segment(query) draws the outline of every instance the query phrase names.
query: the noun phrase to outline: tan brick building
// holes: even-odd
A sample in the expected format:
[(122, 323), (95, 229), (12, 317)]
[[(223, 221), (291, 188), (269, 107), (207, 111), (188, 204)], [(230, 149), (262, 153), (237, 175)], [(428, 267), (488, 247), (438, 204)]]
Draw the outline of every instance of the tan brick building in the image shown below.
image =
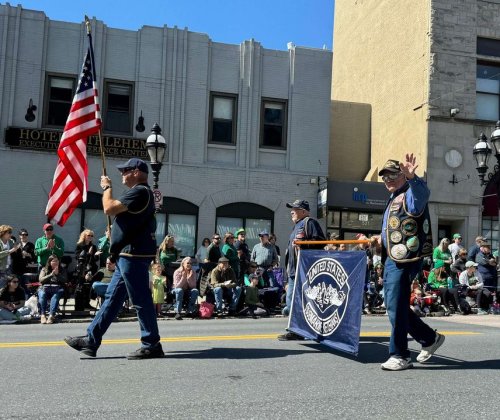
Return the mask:
[[(497, 199), (488, 202), (481, 196), (496, 193), (496, 186), (480, 187), (471, 148), (482, 131), (489, 136), (500, 116), (500, 0), (466, 0), (459, 1), (443, 0), (409, 1), (381, 0), (376, 2), (360, 0), (336, 0), (335, 9), (332, 92), (332, 141), (330, 151), (330, 178), (339, 181), (378, 181), (377, 172), (388, 158), (402, 159), (406, 151), (416, 153), (419, 164), (418, 175), (426, 177), (431, 191), (431, 211), (435, 244), (441, 238), (460, 231), (467, 246), (477, 234), (487, 235), (497, 247), (498, 225)], [(333, 197), (329, 202), (330, 208), (336, 207)], [(493, 156), (490, 160), (490, 170), (496, 162)]]

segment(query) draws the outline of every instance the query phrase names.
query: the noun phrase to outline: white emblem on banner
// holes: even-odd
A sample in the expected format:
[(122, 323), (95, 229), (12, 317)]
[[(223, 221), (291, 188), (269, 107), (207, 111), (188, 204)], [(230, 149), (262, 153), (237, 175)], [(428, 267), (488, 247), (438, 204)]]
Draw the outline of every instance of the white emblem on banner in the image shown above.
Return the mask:
[(348, 283), (348, 275), (340, 263), (336, 260), (332, 258), (322, 258), (314, 263), (309, 269), (306, 275), (306, 280), (303, 286), (302, 300), (304, 317), (310, 328), (320, 335), (325, 336), (331, 335), (339, 326), (344, 315), (349, 296), (350, 287)]

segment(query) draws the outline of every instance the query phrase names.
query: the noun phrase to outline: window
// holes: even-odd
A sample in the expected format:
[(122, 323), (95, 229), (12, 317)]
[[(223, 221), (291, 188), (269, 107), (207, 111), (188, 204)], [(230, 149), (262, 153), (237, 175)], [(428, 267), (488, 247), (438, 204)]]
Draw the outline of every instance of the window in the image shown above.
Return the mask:
[(500, 116), (500, 67), (491, 63), (478, 62), (477, 67), (476, 90), (476, 119), (496, 121)]
[(261, 116), (261, 135), (260, 146), (264, 148), (278, 148), (282, 149), (286, 148), (286, 137), (287, 109), (287, 105), (286, 101), (278, 100), (264, 99), (262, 103)]
[(194, 256), (196, 252), (198, 215), (198, 206), (185, 200), (172, 197), (164, 197), (164, 201), (161, 210), (156, 216), (157, 224), (156, 235), (157, 245), (159, 245), (167, 234), (175, 237), (175, 247), (181, 250), (181, 256)]
[(500, 57), (500, 40), (494, 39), (485, 38), (477, 37), (477, 54), (482, 55), (486, 55), (491, 56)]
[(259, 242), (259, 233), (264, 230), (272, 233), (273, 227), (274, 212), (262, 206), (251, 203), (242, 203), (232, 203), (218, 208), (216, 213), (217, 217), (216, 224), (216, 231), (222, 236), (227, 232), (234, 232), (238, 229), (243, 227), (246, 231), (246, 242), (250, 249)]
[(75, 90), (76, 77), (69, 77), (50, 75), (47, 78), (45, 96), (45, 117), (44, 122), (46, 126), (64, 127), (69, 114)]
[(209, 142), (213, 143), (232, 144), (236, 144), (236, 126), (235, 115), (237, 115), (237, 96), (235, 95), (212, 93), (211, 98), (210, 113), (209, 136)]
[(106, 131), (125, 134), (132, 134), (132, 111), (133, 89), (133, 85), (129, 83), (122, 83), (105, 81), (105, 103), (104, 128)]
[(499, 245), (498, 238), (499, 230), (499, 226), (498, 217), (483, 217), (482, 222), (482, 235), (491, 245), (492, 251), (497, 250)]

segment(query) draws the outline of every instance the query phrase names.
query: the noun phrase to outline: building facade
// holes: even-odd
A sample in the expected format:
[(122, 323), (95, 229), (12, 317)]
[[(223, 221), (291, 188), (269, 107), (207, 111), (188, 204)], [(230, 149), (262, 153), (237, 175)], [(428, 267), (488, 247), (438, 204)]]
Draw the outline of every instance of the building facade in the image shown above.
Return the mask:
[[(334, 48), (332, 88), (332, 151), (342, 142), (361, 152), (347, 164), (347, 159), (331, 168), (330, 176), (334, 179), (349, 173), (352, 180), (378, 181), (377, 172), (388, 158), (403, 159), (406, 152), (416, 153), (419, 165), (418, 174), (426, 179), (431, 190), (430, 208), (435, 242), (456, 232), (463, 234), (465, 244), (471, 244), (479, 233), (492, 240), (494, 248), (498, 248), (498, 199), (494, 196), (492, 204), (486, 196), (497, 193), (494, 185), (480, 186), (472, 150), (480, 133), (490, 134), (500, 116), (500, 0), (474, 1), (425, 0), (416, 4), (405, 1), (382, 0), (377, 2), (362, 2), (351, 0), (337, 0), (335, 6)], [(357, 169), (352, 171), (353, 162)], [(350, 118), (344, 118), (348, 111)]]
[[(184, 255), (193, 255), (204, 237), (242, 227), (248, 230), (250, 244), (255, 243), (261, 230), (274, 231), (282, 248), (286, 244), (291, 222), (285, 203), (298, 198), (309, 200), (315, 212), (317, 187), (307, 182), (313, 177), (327, 176), (330, 116), (331, 52), (289, 45), (285, 51), (268, 50), (252, 39), (235, 46), (214, 42), (207, 35), (173, 27), (142, 27), (138, 32), (111, 28), (95, 18), (91, 23), (103, 122), (102, 139), (105, 147), (107, 171), (115, 186), (121, 185), (115, 165), (135, 155), (148, 160), (144, 143), (154, 123), (158, 122), (169, 145), (158, 184), (165, 201), (157, 220), (159, 241), (168, 233), (173, 234)], [(39, 236), (45, 219), (44, 212), (57, 160), (55, 151), (67, 116), (88, 42), (84, 25), (50, 20), (43, 12), (0, 4), (0, 166), (3, 176), (2, 223), (29, 229), (32, 237)], [(73, 251), (80, 229), (88, 227), (102, 235), (106, 222), (101, 210), (99, 181), (102, 170), (99, 155), (99, 139), (89, 139), (89, 199), (62, 228), (56, 229)], [(30, 103), (37, 107), (26, 112)]]

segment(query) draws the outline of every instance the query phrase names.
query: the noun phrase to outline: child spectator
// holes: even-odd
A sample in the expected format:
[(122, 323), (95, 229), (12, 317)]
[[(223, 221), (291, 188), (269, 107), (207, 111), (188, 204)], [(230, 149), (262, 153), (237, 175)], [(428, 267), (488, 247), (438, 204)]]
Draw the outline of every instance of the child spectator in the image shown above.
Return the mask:
[(245, 304), (248, 308), (248, 311), (254, 319), (257, 318), (255, 311), (258, 307), (260, 308), (264, 308), (264, 305), (260, 301), (259, 296), (259, 292), (258, 287), (259, 279), (258, 275), (254, 274), (250, 274), (249, 277), (250, 285), (246, 288), (245, 299)]
[(416, 278), (412, 283), (412, 291), (410, 297), (410, 307), (417, 315), (421, 317), (425, 316), (430, 313), (430, 309), (426, 306), (422, 291), (420, 284)]
[(156, 310), (157, 317), (162, 317), (161, 309), (162, 305), (165, 301), (165, 295), (166, 277), (162, 275), (162, 267), (160, 263), (156, 263), (151, 266), (150, 284), (150, 288), (152, 292), (153, 302), (155, 306)]

